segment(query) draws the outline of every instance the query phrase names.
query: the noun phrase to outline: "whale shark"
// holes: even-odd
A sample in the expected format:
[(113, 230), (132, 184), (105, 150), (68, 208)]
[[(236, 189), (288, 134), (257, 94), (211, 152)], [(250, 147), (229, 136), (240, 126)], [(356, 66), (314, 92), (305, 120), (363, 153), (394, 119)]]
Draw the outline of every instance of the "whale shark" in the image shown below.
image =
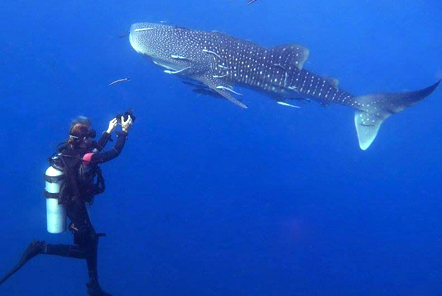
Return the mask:
[(294, 44), (279, 45), (269, 48), (216, 31), (211, 32), (153, 23), (135, 23), (130, 27), (129, 42), (136, 52), (152, 59), (153, 63), (164, 69), (165, 73), (178, 76), (184, 79), (196, 82), (187, 84), (195, 86), (198, 93), (210, 93), (224, 98), (242, 108), (248, 108), (239, 98), (241, 95), (233, 86), (244, 87), (265, 93), (277, 103), (283, 106), (297, 108), (297, 101), (316, 101), (325, 106), (336, 104), (347, 106), (355, 109), (354, 120), (360, 148), (365, 151), (375, 139), (382, 123), (389, 117), (413, 105), (427, 97), (438, 87), (439, 81), (428, 87), (417, 91), (388, 93), (378, 93), (360, 96), (356, 96), (340, 88), (338, 79), (319, 75), (303, 68), (310, 52), (305, 46)]

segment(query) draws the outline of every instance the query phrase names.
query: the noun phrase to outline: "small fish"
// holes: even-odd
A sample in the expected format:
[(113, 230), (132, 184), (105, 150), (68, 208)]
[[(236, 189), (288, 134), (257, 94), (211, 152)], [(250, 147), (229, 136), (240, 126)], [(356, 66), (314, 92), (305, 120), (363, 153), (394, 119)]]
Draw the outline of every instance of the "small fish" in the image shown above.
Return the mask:
[(250, 0), (245, 4), (248, 5), (249, 5), (254, 3), (258, 1), (259, 0)]
[(126, 32), (119, 34), (118, 37), (119, 38), (121, 39), (126, 37), (131, 33), (129, 32)]
[(288, 107), (295, 108), (301, 108), (298, 106), (294, 105), (280, 101), (277, 101), (277, 104)]
[(128, 76), (127, 78), (119, 79), (114, 81), (109, 84), (109, 86), (110, 86), (123, 82), (129, 82), (130, 80), (130, 79)]

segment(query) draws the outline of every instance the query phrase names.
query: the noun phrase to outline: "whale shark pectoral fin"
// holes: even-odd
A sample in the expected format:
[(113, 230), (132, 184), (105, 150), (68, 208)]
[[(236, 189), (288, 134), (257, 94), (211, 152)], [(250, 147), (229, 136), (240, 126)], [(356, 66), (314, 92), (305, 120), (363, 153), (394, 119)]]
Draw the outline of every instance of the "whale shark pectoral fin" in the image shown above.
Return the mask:
[(181, 81), (185, 84), (188, 85), (193, 89), (191, 90), (197, 94), (211, 96), (217, 98), (225, 98), (220, 95), (220, 94), (206, 86), (206, 85), (199, 83), (192, 82), (188, 81)]
[(233, 97), (227, 89), (228, 88), (219, 88), (219, 86), (211, 87), (210, 85), (209, 87), (225, 98), (236, 105), (242, 108), (246, 109), (248, 108), (247, 105), (246, 105), (237, 99)]
[(300, 45), (288, 44), (290, 45), (283, 45), (270, 48), (270, 55), (276, 57), (276, 61), (278, 65), (282, 67), (287, 68), (291, 66), (295, 66), (300, 70), (303, 68), (304, 64), (308, 58), (309, 54), (309, 50), (305, 47)]
[(240, 101), (232, 96), (232, 92), (237, 94), (240, 95), (239, 93), (234, 92), (232, 88), (228, 86), (225, 82), (218, 78), (214, 78), (213, 75), (207, 74), (209, 75), (204, 75), (200, 77), (196, 77), (195, 79), (201, 82), (212, 90), (231, 102), (240, 107), (246, 109), (248, 108), (245, 104)]

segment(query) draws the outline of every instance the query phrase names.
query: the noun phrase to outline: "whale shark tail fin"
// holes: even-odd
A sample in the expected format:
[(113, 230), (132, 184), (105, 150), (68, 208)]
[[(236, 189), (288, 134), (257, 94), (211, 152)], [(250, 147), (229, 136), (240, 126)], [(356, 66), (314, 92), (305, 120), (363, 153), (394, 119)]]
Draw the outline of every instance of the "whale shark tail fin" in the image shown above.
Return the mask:
[(355, 124), (359, 141), (360, 148), (365, 151), (372, 143), (376, 137), (380, 127), (384, 120), (390, 116), (403, 110), (413, 105), (427, 97), (436, 89), (440, 82), (440, 81), (431, 86), (417, 91), (394, 93), (384, 93), (374, 94), (357, 97), (356, 101), (360, 104), (359, 109), (355, 113)]

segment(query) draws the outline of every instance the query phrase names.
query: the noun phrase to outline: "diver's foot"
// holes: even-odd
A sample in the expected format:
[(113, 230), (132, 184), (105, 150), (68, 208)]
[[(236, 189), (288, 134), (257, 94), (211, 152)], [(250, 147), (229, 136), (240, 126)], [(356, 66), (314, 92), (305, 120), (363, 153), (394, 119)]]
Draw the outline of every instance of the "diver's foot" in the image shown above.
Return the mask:
[(112, 296), (112, 295), (103, 291), (98, 283), (88, 283), (86, 284), (87, 288), (87, 293), (92, 296)]
[(25, 264), (34, 257), (39, 254), (42, 254), (44, 249), (45, 242), (34, 240), (36, 241), (32, 241), (28, 248), (26, 249), (21, 258), (19, 262), (19, 266), (20, 264), (21, 266)]

